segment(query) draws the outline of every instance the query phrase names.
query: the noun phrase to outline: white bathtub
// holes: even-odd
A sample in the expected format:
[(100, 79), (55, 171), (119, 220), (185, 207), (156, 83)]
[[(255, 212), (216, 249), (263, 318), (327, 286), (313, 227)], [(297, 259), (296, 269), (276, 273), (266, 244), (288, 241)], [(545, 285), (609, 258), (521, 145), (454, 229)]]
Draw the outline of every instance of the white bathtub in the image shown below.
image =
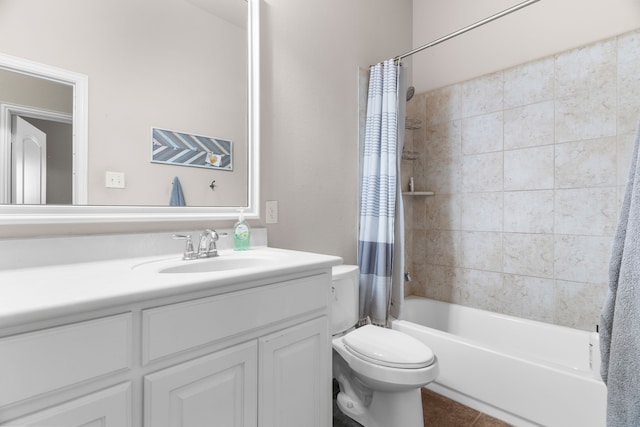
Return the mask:
[(440, 366), (440, 376), (428, 388), (468, 406), (518, 426), (605, 427), (606, 405), (606, 387), (599, 377), (599, 349), (597, 345), (597, 334), (514, 317), (418, 297), (407, 297), (402, 320), (393, 320), (392, 327), (419, 339), (429, 346), (437, 356)]

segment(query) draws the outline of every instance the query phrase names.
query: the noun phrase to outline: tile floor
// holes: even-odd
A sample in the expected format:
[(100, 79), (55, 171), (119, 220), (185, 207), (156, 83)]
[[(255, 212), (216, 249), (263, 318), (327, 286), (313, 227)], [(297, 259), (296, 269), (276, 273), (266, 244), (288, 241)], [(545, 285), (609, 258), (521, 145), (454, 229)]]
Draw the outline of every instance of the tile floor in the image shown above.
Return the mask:
[(425, 427), (509, 427), (509, 424), (461, 404), (429, 390), (423, 388), (422, 393), (424, 424)]
[[(424, 412), (424, 427), (508, 427), (511, 425), (468, 407), (429, 390), (422, 388), (422, 397)], [(335, 399), (339, 389), (337, 384), (334, 380), (333, 423), (333, 427), (361, 427), (361, 425), (345, 416), (341, 413), (336, 404)], [(402, 427), (400, 426), (389, 426), (392, 427)]]

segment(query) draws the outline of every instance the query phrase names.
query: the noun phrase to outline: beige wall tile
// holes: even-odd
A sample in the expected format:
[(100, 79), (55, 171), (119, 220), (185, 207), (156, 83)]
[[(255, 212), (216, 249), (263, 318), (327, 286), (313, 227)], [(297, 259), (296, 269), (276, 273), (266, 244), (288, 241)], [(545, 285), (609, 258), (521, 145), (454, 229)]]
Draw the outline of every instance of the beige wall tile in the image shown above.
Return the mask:
[(461, 85), (454, 85), (432, 91), (427, 93), (425, 101), (426, 115), (426, 124), (431, 125), (461, 119)]
[(618, 186), (617, 189), (617, 212), (619, 216), (620, 214), (625, 195), (626, 190), (626, 186)]
[(552, 190), (540, 190), (536, 191), (504, 192), (504, 231), (509, 232), (532, 233), (553, 233), (553, 223), (554, 195)]
[(617, 54), (618, 104), (621, 115), (618, 125), (618, 133), (626, 133), (635, 132), (638, 121), (638, 116), (640, 112), (640, 80), (638, 77), (640, 74), (640, 61), (637, 60), (640, 56), (640, 31), (636, 31), (631, 33), (618, 37)]
[(414, 243), (412, 248), (413, 262), (423, 264), (428, 262), (427, 250), (428, 238), (427, 240), (428, 231), (418, 229), (414, 229), (410, 234), (412, 234)]
[(562, 53), (556, 56), (555, 76), (556, 80), (555, 93), (556, 98), (570, 97), (596, 90), (600, 91), (605, 88), (614, 89), (616, 85), (616, 39), (611, 39)]
[(503, 149), (503, 111), (493, 113), (485, 114), (468, 118), (462, 120), (462, 153), (466, 155), (502, 151)]
[(550, 189), (554, 187), (554, 146), (543, 146), (537, 147), (504, 151), (504, 191)]
[(453, 161), (458, 161), (461, 154), (461, 124), (460, 120), (455, 120), (432, 125), (426, 128), (426, 139), (424, 144), (419, 144), (415, 146), (415, 150), (419, 152), (424, 152), (429, 160), (435, 160), (452, 162)]
[(640, 116), (640, 105), (630, 105), (620, 104), (620, 100), (618, 105), (617, 120), (617, 133), (620, 134), (635, 133), (638, 128), (638, 124)]
[(504, 72), (504, 108), (507, 109), (541, 102), (553, 99), (554, 95), (554, 81), (555, 61), (553, 57), (549, 57), (540, 60), (534, 61), (509, 69)]
[(555, 194), (554, 227), (556, 234), (574, 234), (600, 236), (613, 236), (617, 219), (617, 212), (616, 205), (617, 191), (615, 187), (605, 188), (588, 188), (557, 190)]
[(617, 117), (615, 87), (607, 90), (594, 91), (556, 100), (555, 105), (555, 134), (556, 142), (565, 142), (612, 136), (616, 135), (616, 121)]
[[(405, 228), (410, 231), (419, 230), (425, 230), (429, 228), (429, 223), (426, 202), (427, 198), (416, 198), (409, 196), (404, 196), (405, 224)], [(407, 211), (410, 211), (410, 215), (407, 215)]]
[(638, 126), (638, 122), (640, 115), (640, 80), (638, 77), (640, 74), (640, 63), (637, 58), (640, 57), (640, 31), (636, 31), (618, 37), (618, 56), (617, 60), (618, 68), (618, 134), (635, 133)]
[(437, 194), (427, 198), (427, 219), (429, 228), (445, 230), (461, 230), (462, 200), (464, 195), (458, 194)]
[(498, 272), (502, 271), (502, 233), (498, 232), (475, 232), (463, 231), (461, 234), (461, 247), (462, 263), (458, 266), (466, 268)]
[(552, 323), (554, 319), (554, 280), (545, 278), (525, 276), (512, 274), (504, 274), (503, 285), (503, 312), (510, 315), (545, 322)]
[(461, 164), (458, 162), (452, 162), (448, 163), (432, 159), (428, 159), (425, 163), (424, 170), (424, 182), (421, 178), (420, 181), (425, 183), (425, 190), (431, 191), (437, 194), (459, 193), (461, 188)]
[(467, 193), (462, 196), (462, 204), (461, 229), (468, 231), (502, 231), (503, 227), (503, 192), (493, 192), (491, 193)]
[(571, 188), (586, 187), (615, 186), (617, 182), (617, 137), (612, 137), (558, 144), (555, 148), (555, 188)]
[(634, 145), (636, 138), (636, 134), (628, 134), (624, 135), (619, 135), (617, 139), (617, 185), (622, 186), (626, 186), (629, 176)]
[(426, 245), (425, 249), (428, 256), (429, 263), (440, 265), (453, 267), (459, 265), (461, 258), (461, 245), (460, 243), (461, 235), (459, 231), (442, 230), (428, 230), (426, 236)]
[(556, 234), (554, 250), (555, 254), (555, 278), (561, 280), (596, 283), (606, 283), (608, 279), (608, 267), (611, 251), (612, 240), (611, 237), (594, 236), (586, 236), (564, 235)]
[(547, 278), (553, 278), (554, 270), (554, 235), (543, 234), (504, 233), (503, 237), (504, 265), (503, 272), (508, 273)]
[(503, 275), (500, 273), (488, 271), (472, 269), (464, 269), (459, 284), (459, 289), (457, 293), (458, 299), (458, 303), (475, 307), (491, 311), (498, 311), (504, 305), (503, 296)]
[(413, 225), (407, 223), (407, 227), (416, 230), (420, 230), (439, 229), (438, 214), (438, 207), (435, 199), (437, 195), (422, 198), (416, 197), (404, 197), (410, 199), (413, 207), (413, 212), (414, 218), (419, 216), (420, 220), (415, 222)]
[(463, 156), (462, 173), (462, 188), (463, 192), (481, 192), (502, 191), (503, 187), (503, 156), (501, 151), (497, 153), (493, 153)]
[(457, 268), (430, 264), (424, 264), (424, 272), (425, 282), (422, 288), (423, 296), (449, 302), (453, 302), (457, 300), (456, 295), (458, 292), (461, 275), (462, 270)]
[(504, 150), (530, 147), (544, 145), (549, 145), (554, 143), (554, 105), (553, 101), (549, 101), (540, 103), (528, 105), (504, 111)]
[(497, 72), (468, 81), (461, 84), (462, 90), (462, 97), (461, 116), (462, 118), (499, 111), (503, 109), (503, 72)]
[(557, 324), (569, 327), (592, 331), (595, 331), (595, 325), (599, 323), (599, 317), (607, 289), (607, 285), (603, 283), (599, 284), (576, 282), (557, 280), (555, 286), (555, 299), (556, 303), (554, 317)]

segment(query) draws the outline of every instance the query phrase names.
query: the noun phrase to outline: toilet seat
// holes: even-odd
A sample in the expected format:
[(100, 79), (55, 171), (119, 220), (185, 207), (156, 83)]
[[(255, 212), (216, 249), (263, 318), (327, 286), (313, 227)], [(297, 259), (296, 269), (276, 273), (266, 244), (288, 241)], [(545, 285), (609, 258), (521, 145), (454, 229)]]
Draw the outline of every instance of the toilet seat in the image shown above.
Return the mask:
[(403, 333), (390, 329), (372, 325), (366, 325), (347, 334), (343, 338), (345, 348), (353, 355), (368, 362), (378, 365), (400, 369), (417, 369), (429, 366), (435, 362), (435, 355), (431, 349), (418, 340)]

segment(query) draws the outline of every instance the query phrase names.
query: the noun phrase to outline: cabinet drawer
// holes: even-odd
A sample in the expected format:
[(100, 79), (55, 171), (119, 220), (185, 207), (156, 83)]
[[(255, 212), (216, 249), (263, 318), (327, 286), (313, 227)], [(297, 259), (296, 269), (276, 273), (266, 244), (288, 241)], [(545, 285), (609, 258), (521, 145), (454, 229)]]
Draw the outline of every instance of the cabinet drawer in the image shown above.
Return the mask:
[(131, 384), (127, 382), (80, 398), (27, 416), (1, 425), (12, 426), (83, 427), (95, 426), (108, 427), (131, 427)]
[(255, 329), (309, 312), (326, 308), (328, 304), (328, 292), (330, 288), (330, 277), (326, 274), (283, 282), (276, 284), (167, 306), (144, 310), (143, 315), (143, 363), (146, 364), (154, 360), (182, 351)]
[(0, 339), (0, 406), (6, 405), (107, 374), (129, 368), (132, 359), (131, 350), (132, 317), (131, 313), (119, 315), (12, 336)]

